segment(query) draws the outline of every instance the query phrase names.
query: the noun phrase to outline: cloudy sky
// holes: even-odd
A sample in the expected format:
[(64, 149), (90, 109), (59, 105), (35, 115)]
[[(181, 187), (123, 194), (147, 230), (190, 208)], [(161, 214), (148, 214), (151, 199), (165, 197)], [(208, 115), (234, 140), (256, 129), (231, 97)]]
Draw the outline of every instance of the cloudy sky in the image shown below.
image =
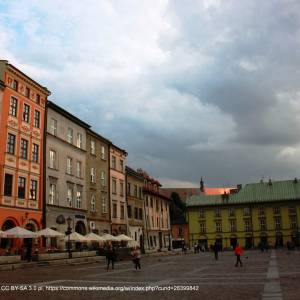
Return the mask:
[(78, 1), (64, 0), (0, 0), (0, 57), (8, 60), (52, 91), (51, 99), (92, 125), (94, 129), (128, 151), (128, 164), (134, 168), (142, 167), (166, 186), (197, 186), (202, 175), (208, 186), (234, 186), (238, 183), (256, 182), (262, 179), (290, 179), (300, 175), (300, 4), (297, 0), (248, 1), (190, 0), (146, 0), (112, 0), (108, 1), (90, 0)]

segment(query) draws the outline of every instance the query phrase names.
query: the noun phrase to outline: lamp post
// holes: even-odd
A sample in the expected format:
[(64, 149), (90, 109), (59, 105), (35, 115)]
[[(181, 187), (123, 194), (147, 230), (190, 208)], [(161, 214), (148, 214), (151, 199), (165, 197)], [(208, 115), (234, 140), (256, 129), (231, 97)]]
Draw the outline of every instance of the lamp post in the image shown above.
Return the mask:
[(65, 233), (68, 237), (68, 241), (67, 245), (68, 244), (67, 248), (69, 256), (69, 259), (72, 258), (72, 254), (70, 244), (70, 234), (72, 233), (72, 229), (70, 225), (71, 225), (72, 220), (69, 216), (67, 219), (68, 228), (67, 226), (67, 231)]

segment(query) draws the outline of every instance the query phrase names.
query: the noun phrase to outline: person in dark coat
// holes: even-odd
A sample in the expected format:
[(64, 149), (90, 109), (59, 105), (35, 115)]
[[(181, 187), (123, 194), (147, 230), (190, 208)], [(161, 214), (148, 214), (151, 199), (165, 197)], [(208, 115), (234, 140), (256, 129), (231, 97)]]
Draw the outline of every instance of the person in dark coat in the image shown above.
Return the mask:
[(215, 257), (215, 260), (219, 260), (218, 259), (219, 246), (217, 242), (215, 242), (213, 248), (214, 253)]
[(114, 267), (115, 253), (115, 251), (112, 245), (110, 245), (106, 255), (107, 263), (107, 270), (108, 272), (109, 268), (111, 262), (112, 269), (113, 271)]

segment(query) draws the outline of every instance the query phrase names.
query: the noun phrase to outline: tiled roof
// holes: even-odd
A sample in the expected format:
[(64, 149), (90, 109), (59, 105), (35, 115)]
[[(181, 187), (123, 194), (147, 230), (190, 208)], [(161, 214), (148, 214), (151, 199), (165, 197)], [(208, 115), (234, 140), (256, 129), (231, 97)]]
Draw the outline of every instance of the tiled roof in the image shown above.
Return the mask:
[(221, 195), (207, 195), (191, 196), (187, 201), (187, 206), (204, 206), (211, 205), (234, 204), (257, 203), (266, 202), (270, 202), (290, 200), (300, 200), (300, 181), (295, 179), (295, 180), (278, 181), (258, 183), (246, 184), (239, 192), (231, 194)]

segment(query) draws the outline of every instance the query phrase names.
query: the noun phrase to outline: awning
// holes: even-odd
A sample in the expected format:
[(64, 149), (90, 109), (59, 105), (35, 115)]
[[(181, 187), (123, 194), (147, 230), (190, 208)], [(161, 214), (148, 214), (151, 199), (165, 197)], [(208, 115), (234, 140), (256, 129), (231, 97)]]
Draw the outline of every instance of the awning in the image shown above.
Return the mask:
[(37, 238), (38, 236), (36, 233), (23, 228), (18, 226), (15, 227), (10, 229), (3, 232), (2, 237), (7, 238)]
[(65, 235), (61, 233), (50, 228), (45, 228), (45, 229), (38, 231), (37, 234), (38, 236), (51, 237), (64, 237)]

